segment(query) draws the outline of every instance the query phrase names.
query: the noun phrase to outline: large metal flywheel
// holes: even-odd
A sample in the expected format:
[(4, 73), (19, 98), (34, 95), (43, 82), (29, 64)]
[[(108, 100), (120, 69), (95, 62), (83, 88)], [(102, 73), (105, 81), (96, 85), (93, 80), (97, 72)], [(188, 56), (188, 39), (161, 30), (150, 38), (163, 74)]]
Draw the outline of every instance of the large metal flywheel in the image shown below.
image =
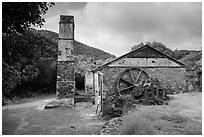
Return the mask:
[(139, 68), (130, 68), (125, 70), (118, 76), (117, 83), (117, 88), (119, 95), (126, 95), (131, 94), (134, 90), (134, 95), (138, 96), (138, 97), (142, 96), (143, 93), (139, 91), (139, 88), (141, 88), (146, 80), (149, 79), (149, 78), (146, 72), (143, 70)]

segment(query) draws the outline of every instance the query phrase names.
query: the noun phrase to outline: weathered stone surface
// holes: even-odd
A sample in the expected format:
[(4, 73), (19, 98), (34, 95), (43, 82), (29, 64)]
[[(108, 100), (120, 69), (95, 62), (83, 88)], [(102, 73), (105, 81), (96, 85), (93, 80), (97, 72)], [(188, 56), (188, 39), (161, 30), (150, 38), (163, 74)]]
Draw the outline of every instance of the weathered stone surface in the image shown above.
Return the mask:
[(85, 75), (85, 90), (87, 94), (94, 94), (93, 81), (93, 72), (87, 71)]
[(60, 15), (59, 32), (58, 51), (57, 74), (57, 80), (56, 85), (57, 99), (65, 99), (64, 104), (72, 106), (73, 103), (74, 105), (75, 87), (75, 83), (74, 68), (75, 62), (73, 52), (74, 32), (74, 17), (72, 16), (64, 16)]
[(68, 23), (67, 25), (67, 22), (61, 22), (59, 28), (59, 33), (60, 31), (59, 36), (61, 38), (70, 39), (74, 39), (74, 23)]
[(60, 23), (74, 23), (74, 16), (60, 15)]
[(62, 81), (66, 80), (67, 81), (73, 81), (75, 80), (74, 71), (74, 63), (72, 62), (67, 62), (63, 61), (63, 62), (61, 61), (56, 64), (58, 65), (57, 72), (57, 81)]
[(65, 98), (69, 98), (69, 97), (73, 98), (75, 95), (75, 82), (73, 81), (57, 81), (57, 97), (58, 99)]
[(108, 66), (112, 67), (116, 67), (114, 66), (120, 67), (125, 66), (123, 67), (127, 66), (131, 66), (136, 67), (134, 66), (141, 67), (170, 67), (168, 66), (175, 67), (179, 67), (179, 64), (176, 63), (166, 58), (127, 58), (120, 60)]
[(59, 39), (58, 44), (58, 61), (67, 61), (74, 60), (73, 49), (73, 40), (69, 40)]
[(121, 72), (125, 70), (124, 68), (107, 68), (102, 71), (103, 75), (103, 80), (104, 92), (109, 92), (107, 93), (111, 94), (117, 90), (116, 87), (116, 85), (117, 79)]
[(184, 88), (185, 90), (185, 83), (186, 79), (185, 74), (185, 68), (152, 68), (150, 69), (145, 69), (146, 73), (151, 77), (153, 78), (157, 78), (164, 88), (168, 86), (169, 86), (174, 90), (179, 93), (179, 91), (183, 90)]
[(52, 101), (45, 105), (44, 109), (51, 109), (59, 107), (70, 107), (74, 106), (74, 99), (72, 98), (64, 98), (66, 99), (61, 99)]
[[(178, 93), (180, 91), (185, 89), (185, 83), (186, 79), (185, 72), (185, 68), (149, 68), (145, 69), (142, 69), (152, 78), (157, 78), (164, 88), (171, 88), (177, 92)], [(104, 81), (103, 79), (104, 86), (106, 90), (105, 92), (109, 92), (109, 93), (118, 91), (117, 90), (116, 87), (116, 82), (118, 77), (121, 72), (125, 70), (125, 68), (107, 68), (103, 70), (102, 69), (103, 77)]]

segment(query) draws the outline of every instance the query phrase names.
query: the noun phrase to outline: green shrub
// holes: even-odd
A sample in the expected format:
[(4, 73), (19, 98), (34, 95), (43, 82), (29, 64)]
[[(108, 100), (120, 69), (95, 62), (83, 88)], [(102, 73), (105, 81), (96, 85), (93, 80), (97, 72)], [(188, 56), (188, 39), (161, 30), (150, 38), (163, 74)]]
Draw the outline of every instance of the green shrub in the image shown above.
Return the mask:
[(124, 113), (125, 113), (130, 110), (134, 108), (135, 107), (134, 103), (135, 105), (135, 99), (133, 99), (131, 95), (122, 96), (116, 95), (118, 94), (115, 94), (111, 95), (107, 96), (107, 97), (103, 102), (103, 114), (102, 116), (106, 119), (114, 118), (115, 117), (119, 117)]
[(119, 96), (111, 95), (113, 96), (108, 95), (110, 96), (107, 96), (105, 100), (103, 100), (103, 104), (102, 117), (105, 119), (110, 119), (115, 117), (119, 117), (121, 116), (123, 112), (122, 108), (123, 104), (123, 100), (120, 99)]
[(20, 83), (20, 72), (16, 70), (18, 69), (14, 68), (16, 67), (10, 66), (6, 63), (3, 63), (2, 66), (2, 95), (3, 97), (12, 98), (12, 91), (17, 85), (18, 84)]

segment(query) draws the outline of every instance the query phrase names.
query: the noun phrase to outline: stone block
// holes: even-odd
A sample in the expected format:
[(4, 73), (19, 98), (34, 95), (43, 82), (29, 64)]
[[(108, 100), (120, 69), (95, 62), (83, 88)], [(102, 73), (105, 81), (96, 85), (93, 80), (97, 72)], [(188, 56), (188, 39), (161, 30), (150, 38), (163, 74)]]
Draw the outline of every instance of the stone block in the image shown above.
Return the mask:
[(63, 99), (60, 99), (52, 101), (45, 105), (44, 109), (53, 109), (59, 107), (73, 107), (74, 105), (74, 98), (67, 98)]
[(74, 60), (73, 47), (73, 40), (66, 40), (60, 39), (58, 42), (58, 61), (61, 61)]
[(57, 92), (57, 96), (59, 99), (64, 98), (74, 98), (75, 94), (75, 82), (73, 81), (57, 81), (57, 86), (56, 84)]
[(72, 62), (57, 62), (57, 81), (61, 81), (64, 80), (69, 81), (73, 81), (75, 80), (74, 71), (74, 63)]
[(59, 28), (59, 38), (68, 39), (74, 39), (74, 24), (72, 23), (68, 24), (62, 23), (60, 23)]
[(74, 98), (65, 98), (64, 106), (65, 104), (65, 106), (70, 107), (70, 106), (73, 107), (74, 105)]

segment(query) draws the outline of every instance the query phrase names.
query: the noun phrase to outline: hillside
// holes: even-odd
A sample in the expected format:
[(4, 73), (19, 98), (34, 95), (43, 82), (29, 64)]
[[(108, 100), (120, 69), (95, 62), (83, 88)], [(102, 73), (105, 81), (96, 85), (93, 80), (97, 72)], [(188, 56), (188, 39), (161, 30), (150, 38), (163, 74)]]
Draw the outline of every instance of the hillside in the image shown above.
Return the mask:
[(177, 49), (173, 51), (174, 53), (174, 58), (179, 59), (183, 58), (188, 55), (192, 54), (196, 54), (200, 52), (201, 51), (189, 50), (177, 50)]
[[(92, 47), (75, 40), (74, 43), (74, 54), (77, 55), (85, 55), (89, 57), (94, 57), (97, 61), (97, 59), (101, 59), (104, 60), (110, 58), (115, 58), (115, 56), (108, 53), (102, 50), (95, 48)], [(57, 45), (58, 39), (58, 33), (52, 32), (53, 31), (43, 30), (38, 30), (38, 34), (39, 33), (44, 36), (44, 37), (49, 39), (56, 43)]]
[(192, 52), (183, 57), (184, 58), (182, 58), (178, 60), (188, 65), (193, 68), (198, 68), (198, 70), (201, 66), (201, 63), (199, 65), (200, 60), (201, 62), (202, 57), (202, 52), (200, 51), (198, 52)]

